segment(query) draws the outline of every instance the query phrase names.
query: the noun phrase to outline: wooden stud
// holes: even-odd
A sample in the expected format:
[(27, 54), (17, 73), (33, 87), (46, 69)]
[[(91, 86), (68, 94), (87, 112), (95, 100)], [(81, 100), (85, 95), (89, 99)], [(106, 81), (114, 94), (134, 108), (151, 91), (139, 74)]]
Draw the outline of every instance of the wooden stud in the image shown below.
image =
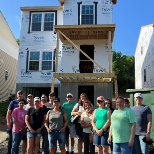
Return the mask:
[(109, 31), (108, 34), (108, 71), (110, 75), (111, 72), (111, 31)]

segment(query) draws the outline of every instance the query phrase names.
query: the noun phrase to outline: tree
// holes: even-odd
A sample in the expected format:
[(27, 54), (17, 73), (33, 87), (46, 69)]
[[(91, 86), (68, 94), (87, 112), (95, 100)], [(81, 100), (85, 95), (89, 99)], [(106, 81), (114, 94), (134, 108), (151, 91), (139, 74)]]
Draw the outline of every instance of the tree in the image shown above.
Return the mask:
[(20, 43), (20, 39), (16, 39), (17, 44), (19, 45)]
[(113, 70), (117, 76), (118, 88), (119, 93), (125, 93), (126, 91), (126, 89), (133, 89), (135, 86), (135, 72), (134, 57), (132, 56), (122, 55), (122, 53), (121, 52), (117, 52), (113, 51), (113, 60), (112, 67), (113, 65)]

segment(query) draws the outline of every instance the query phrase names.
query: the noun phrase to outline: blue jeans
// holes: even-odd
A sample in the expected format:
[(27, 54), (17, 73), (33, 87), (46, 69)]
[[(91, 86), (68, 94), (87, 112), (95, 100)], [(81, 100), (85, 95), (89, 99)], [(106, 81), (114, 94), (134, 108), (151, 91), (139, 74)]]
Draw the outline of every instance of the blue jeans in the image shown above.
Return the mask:
[(61, 148), (65, 148), (65, 144), (66, 138), (65, 132), (55, 131), (51, 131), (53, 132), (48, 133), (49, 147), (49, 149), (54, 148), (58, 147), (57, 146), (57, 141), (58, 141), (60, 149)]
[(144, 143), (142, 139), (146, 136), (139, 135), (135, 135), (133, 149), (133, 154), (148, 154), (149, 153), (148, 150), (149, 152), (148, 144)]
[(8, 137), (8, 145), (7, 154), (11, 154), (12, 142), (12, 128), (8, 128), (10, 129), (7, 129)]
[(21, 140), (23, 136), (23, 133), (18, 133), (12, 132), (12, 145), (11, 154), (18, 154), (19, 152), (19, 147)]
[(42, 129), (42, 139), (43, 137), (42, 147), (44, 154), (49, 154), (49, 144), (48, 137), (48, 133), (45, 127)]
[(128, 146), (128, 142), (124, 143), (113, 143), (113, 154), (132, 154), (132, 147)]

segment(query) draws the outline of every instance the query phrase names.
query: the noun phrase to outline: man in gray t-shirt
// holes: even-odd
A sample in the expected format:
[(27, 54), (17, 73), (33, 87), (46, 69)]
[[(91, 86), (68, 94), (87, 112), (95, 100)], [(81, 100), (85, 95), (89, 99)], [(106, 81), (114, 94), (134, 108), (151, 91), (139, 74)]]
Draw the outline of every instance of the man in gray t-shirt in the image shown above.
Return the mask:
[(145, 143), (144, 143), (142, 139), (145, 137), (147, 142), (150, 138), (150, 134), (152, 123), (152, 113), (150, 108), (148, 107), (150, 106), (144, 105), (142, 103), (143, 97), (141, 93), (135, 93), (134, 95), (134, 99), (136, 103), (136, 106), (131, 107), (131, 108), (134, 112), (136, 116), (137, 120), (136, 126), (136, 130), (133, 149), (133, 154), (148, 154), (148, 145)]

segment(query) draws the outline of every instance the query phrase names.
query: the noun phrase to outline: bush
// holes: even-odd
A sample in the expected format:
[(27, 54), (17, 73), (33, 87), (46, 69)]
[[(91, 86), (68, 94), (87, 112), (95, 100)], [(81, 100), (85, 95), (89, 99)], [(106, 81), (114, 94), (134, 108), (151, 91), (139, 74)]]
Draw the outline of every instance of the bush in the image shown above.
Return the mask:
[(9, 101), (5, 101), (7, 102), (1, 102), (0, 105), (0, 115), (2, 116), (6, 116), (7, 110), (9, 103)]

